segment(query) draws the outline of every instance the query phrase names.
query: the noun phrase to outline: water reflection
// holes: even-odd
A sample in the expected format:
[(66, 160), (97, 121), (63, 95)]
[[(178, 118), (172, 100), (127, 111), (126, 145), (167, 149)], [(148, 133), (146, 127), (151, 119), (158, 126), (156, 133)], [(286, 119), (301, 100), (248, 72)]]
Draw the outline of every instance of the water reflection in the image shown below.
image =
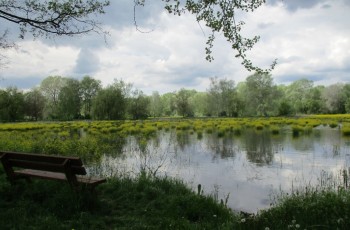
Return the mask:
[(273, 160), (273, 147), (271, 137), (273, 136), (267, 131), (263, 131), (247, 130), (244, 132), (244, 136), (245, 146), (247, 157), (250, 162), (255, 163), (260, 166), (272, 164), (271, 163)]
[(223, 159), (228, 158), (234, 158), (236, 154), (237, 151), (239, 151), (239, 145), (236, 144), (235, 141), (234, 137), (232, 135), (228, 135), (223, 137), (218, 137), (217, 135), (213, 134), (207, 134), (205, 137), (206, 148), (208, 148), (213, 156), (213, 159), (216, 159), (218, 157)]
[(298, 186), (315, 185), (319, 183), (321, 174), (325, 172), (329, 174), (338, 175), (342, 168), (348, 168), (350, 161), (349, 139), (343, 138), (338, 130), (327, 128), (319, 128), (306, 135), (293, 136), (291, 131), (283, 132), (277, 135), (272, 135), (268, 129), (259, 131), (253, 129), (242, 131), (241, 135), (237, 136), (227, 133), (221, 138), (215, 133), (203, 133), (199, 139), (197, 134), (189, 131), (159, 131), (158, 135), (150, 139), (130, 137), (126, 138), (121, 151), (122, 154), (117, 156), (105, 155), (101, 164), (104, 172), (108, 175), (125, 173), (137, 175), (140, 170), (147, 170), (155, 174), (181, 178), (196, 191), (199, 183), (206, 194), (212, 194), (219, 199), (228, 200), (228, 204), (231, 208), (248, 212), (255, 212), (260, 209), (269, 207), (271, 201), (271, 194), (277, 193), (281, 190), (288, 191)]

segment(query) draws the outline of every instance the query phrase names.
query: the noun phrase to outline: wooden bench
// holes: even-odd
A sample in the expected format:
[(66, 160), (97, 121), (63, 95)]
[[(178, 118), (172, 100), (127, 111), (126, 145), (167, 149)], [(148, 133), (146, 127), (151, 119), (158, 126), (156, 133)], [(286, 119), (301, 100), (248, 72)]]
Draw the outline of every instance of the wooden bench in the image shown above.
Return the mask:
[(74, 190), (81, 188), (81, 185), (85, 185), (91, 189), (100, 184), (106, 182), (106, 179), (86, 176), (86, 170), (80, 158), (76, 157), (56, 156), (14, 152), (0, 151), (0, 158), (4, 168), (8, 180), (13, 184), (18, 179), (25, 179), (30, 181), (30, 178), (39, 178), (52, 180), (67, 181)]

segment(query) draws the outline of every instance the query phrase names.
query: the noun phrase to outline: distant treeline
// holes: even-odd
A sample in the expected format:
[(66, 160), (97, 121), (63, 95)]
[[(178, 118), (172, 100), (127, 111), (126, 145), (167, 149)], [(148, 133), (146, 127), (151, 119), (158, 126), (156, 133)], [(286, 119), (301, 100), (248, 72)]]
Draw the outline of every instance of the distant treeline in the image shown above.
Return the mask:
[(205, 93), (183, 88), (175, 92), (171, 92), (161, 95), (157, 92), (153, 92), (152, 95), (146, 95), (140, 90), (133, 88), (132, 84), (116, 79), (113, 84), (103, 88), (101, 82), (91, 77), (87, 76), (80, 80), (58, 76), (49, 76), (42, 81), (39, 87), (34, 88), (27, 92), (23, 92), (15, 87), (10, 87), (6, 89), (0, 89), (0, 121), (51, 120), (94, 119), (99, 120), (134, 119), (144, 119), (150, 117), (170, 117), (174, 116), (191, 117), (213, 116), (218, 117), (269, 116), (287, 116), (301, 114), (350, 113), (350, 84), (335, 84), (328, 86), (314, 86), (313, 81), (305, 79), (298, 80), (287, 86), (274, 84), (272, 75), (255, 73), (242, 82), (236, 85), (234, 81), (225, 79), (211, 78), (211, 84)]

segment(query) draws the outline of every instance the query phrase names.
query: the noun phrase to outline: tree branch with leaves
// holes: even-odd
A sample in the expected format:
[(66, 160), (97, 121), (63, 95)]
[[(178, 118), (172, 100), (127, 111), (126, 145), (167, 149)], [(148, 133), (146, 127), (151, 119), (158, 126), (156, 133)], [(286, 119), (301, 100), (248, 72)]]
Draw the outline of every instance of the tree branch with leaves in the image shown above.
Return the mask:
[[(215, 60), (212, 54), (213, 45), (216, 34), (221, 33), (231, 45), (232, 49), (236, 51), (235, 57), (242, 59), (242, 64), (247, 70), (262, 73), (267, 73), (273, 70), (278, 60), (274, 60), (269, 69), (263, 69), (255, 66), (247, 56), (247, 51), (251, 50), (255, 44), (259, 41), (260, 37), (256, 36), (249, 38), (242, 36), (241, 31), (246, 22), (242, 21), (235, 21), (239, 12), (252, 12), (264, 4), (265, 4), (266, 0), (161, 0), (166, 3), (165, 8), (168, 13), (180, 16), (187, 12), (193, 14), (198, 22), (204, 22), (207, 27), (211, 30), (211, 34), (208, 36), (205, 49), (206, 55), (206, 59), (209, 61)], [(147, 0), (135, 0), (135, 4), (143, 6)]]
[[(96, 17), (99, 15), (104, 13), (104, 8), (109, 5), (109, 1), (89, 0), (66, 0), (62, 1), (56, 0), (25, 0), (21, 1), (5, 0), (0, 0), (0, 22), (3, 20), (17, 24), (19, 29), (19, 37), (23, 39), (28, 32), (35, 37), (40, 37), (51, 38), (55, 36), (72, 36), (90, 33), (90, 32), (105, 33), (102, 28)], [(0, 49), (3, 50), (14, 47), (16, 45), (7, 39), (9, 31), (7, 28), (0, 37)], [(3, 61), (6, 57), (3, 55), (0, 56), (0, 61)]]
[(102, 30), (96, 19), (90, 17), (105, 13), (103, 8), (109, 5), (109, 1), (87, 0), (89, 1), (75, 0), (70, 0), (62, 1), (54, 0), (48, 1), (28, 0), (22, 1), (0, 0), (0, 18), (18, 24), (20, 29), (20, 37), (23, 38), (26, 33), (29, 32), (35, 37), (40, 36), (48, 37), (54, 35), (67, 35), (69, 36), (88, 33), (92, 31), (101, 32)]

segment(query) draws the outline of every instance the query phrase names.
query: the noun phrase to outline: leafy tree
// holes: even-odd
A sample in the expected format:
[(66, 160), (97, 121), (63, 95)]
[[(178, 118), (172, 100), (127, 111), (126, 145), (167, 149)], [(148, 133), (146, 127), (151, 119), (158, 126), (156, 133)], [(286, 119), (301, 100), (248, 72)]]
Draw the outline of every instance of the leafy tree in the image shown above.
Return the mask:
[[(27, 33), (32, 34), (35, 38), (39, 37), (50, 38), (57, 36), (72, 36), (86, 34), (92, 32), (102, 33), (107, 34), (102, 29), (96, 17), (98, 15), (105, 13), (103, 9), (109, 5), (109, 1), (93, 0), (84, 1), (80, 0), (64, 0), (60, 1), (56, 0), (47, 0), (43, 1), (39, 0), (24, 0), (20, 1), (6, 0), (0, 0), (0, 22), (3, 21), (10, 22), (18, 26), (19, 30), (19, 37), (23, 39)], [(3, 50), (15, 47), (15, 43), (8, 39), (9, 28), (5, 28), (0, 37), (0, 50)], [(0, 51), (0, 67), (3, 67), (6, 63), (6, 57)]]
[(161, 97), (157, 91), (154, 91), (150, 97), (149, 98), (149, 107), (150, 115), (154, 117), (160, 117), (163, 113), (163, 105), (161, 101)]
[(343, 92), (343, 89), (344, 85), (342, 84), (334, 84), (325, 88), (322, 95), (324, 101), (325, 101), (327, 112), (332, 113), (345, 113), (345, 100)]
[(311, 91), (313, 87), (313, 81), (305, 79), (301, 79), (296, 81), (295, 81), (290, 85), (287, 87), (286, 92), (286, 96), (290, 101), (295, 111), (297, 112), (306, 114), (310, 110), (309, 106), (310, 106), (311, 95), (312, 97)]
[(280, 96), (278, 99), (278, 110), (277, 115), (280, 116), (288, 116), (294, 114), (294, 110), (290, 101), (286, 96), (286, 91), (288, 87), (284, 85), (278, 85), (277, 88), (278, 91)]
[(24, 97), (23, 93), (16, 88), (14, 87), (10, 87), (5, 90), (0, 90), (0, 120), (7, 121), (14, 121), (23, 120), (24, 116), (24, 110), (23, 112), (24, 104)]
[(65, 120), (70, 120), (80, 118), (81, 102), (81, 96), (80, 83), (77, 79), (68, 78), (65, 83), (65, 84), (61, 89), (59, 95), (58, 110), (59, 118)]
[(24, 99), (25, 105), (24, 107), (25, 111), (25, 115), (34, 120), (42, 119), (45, 105), (45, 98), (41, 92), (38, 88), (35, 88), (30, 91), (24, 94)]
[(176, 97), (176, 109), (178, 114), (184, 117), (190, 117), (194, 116), (193, 109), (194, 108), (191, 108), (189, 103), (189, 99), (191, 96), (192, 95), (196, 93), (195, 91), (187, 90), (183, 88), (177, 92)]
[(217, 77), (213, 78), (210, 78), (210, 86), (208, 90), (207, 91), (208, 94), (207, 99), (207, 114), (210, 115), (219, 116), (219, 113), (224, 110), (222, 110), (220, 91), (218, 83), (218, 78)]
[(324, 110), (325, 106), (324, 100), (322, 98), (322, 94), (325, 87), (323, 86), (316, 86), (318, 87), (313, 87), (310, 91), (309, 96), (307, 102), (308, 113), (315, 114), (321, 113)]
[(149, 115), (149, 109), (148, 111), (150, 99), (141, 91), (137, 90), (135, 90), (134, 92), (133, 90), (132, 96), (129, 101), (129, 112), (133, 119), (137, 120), (142, 119), (146, 119)]
[(277, 87), (273, 83), (273, 79), (270, 74), (265, 74), (255, 73), (247, 78), (245, 84), (246, 84), (244, 92), (245, 104), (247, 115), (251, 115), (266, 116), (272, 113), (277, 107), (276, 103), (277, 103), (278, 94)]
[(102, 86), (101, 85), (101, 81), (92, 78), (88, 76), (85, 76), (81, 81), (80, 86), (82, 101), (82, 111), (85, 118), (91, 118), (91, 113), (93, 100), (96, 96), (99, 90), (101, 90)]
[(194, 114), (194, 116), (206, 116), (207, 114), (207, 105), (208, 97), (206, 92), (196, 92), (194, 95), (189, 98), (189, 102), (190, 106), (193, 110)]
[(350, 113), (350, 84), (345, 84), (343, 88), (343, 91), (342, 92), (344, 96), (345, 108), (346, 113)]
[(96, 119), (103, 120), (113, 120), (122, 119), (125, 117), (126, 109), (126, 98), (125, 98), (121, 89), (113, 86), (108, 86), (108, 87), (99, 91), (93, 103), (93, 107), (92, 109), (93, 113), (93, 117)]
[(119, 79), (114, 79), (114, 83), (111, 85), (115, 88), (120, 90), (124, 98), (129, 98), (131, 96), (133, 84), (131, 83), (124, 82), (122, 79), (118, 80)]
[[(1, 36), (0, 37), (0, 50), (4, 50), (3, 51), (11, 48), (16, 47), (15, 43), (9, 41), (7, 37), (9, 32), (8, 30), (5, 30)], [(7, 63), (6, 56), (2, 54), (2, 51), (0, 54), (0, 68), (5, 67)]]
[[(0, 19), (17, 24), (20, 30), (20, 37), (23, 39), (25, 34), (29, 32), (35, 37), (41, 36), (46, 37), (59, 36), (64, 35), (71, 36), (88, 33), (92, 31), (101, 32), (101, 28), (97, 20), (92, 16), (104, 13), (104, 8), (109, 5), (109, 1), (105, 1), (91, 0), (87, 1), (75, 0), (63, 0), (61, 1), (53, 0), (42, 1), (36, 0), (14, 1), (6, 0), (0, 0)], [(260, 73), (267, 72), (274, 68), (276, 61), (273, 62), (270, 69), (262, 69), (253, 65), (252, 61), (247, 56), (247, 51), (251, 50), (259, 40), (258, 35), (251, 38), (246, 38), (240, 33), (245, 21), (237, 21), (237, 15), (241, 15), (244, 12), (254, 11), (266, 2), (266, 0), (241, 0), (237, 1), (227, 0), (188, 0), (184, 1), (176, 0), (162, 0), (165, 4), (165, 8), (169, 14), (181, 15), (187, 12), (193, 14), (198, 22), (203, 22), (212, 31), (208, 37), (206, 50), (206, 60), (213, 61), (212, 49), (216, 34), (222, 34), (236, 53), (235, 57), (241, 59), (245, 68), (250, 71), (255, 71)], [(135, 0), (135, 7), (139, 5), (143, 6), (147, 0)], [(6, 40), (2, 39), (2, 44), (6, 44)], [(136, 30), (138, 29), (136, 19), (135, 21)]]
[(210, 78), (211, 83), (208, 92), (208, 113), (217, 116), (237, 116), (239, 108), (239, 101), (238, 99), (234, 81), (225, 79), (219, 80), (216, 78)]
[(61, 90), (65, 85), (67, 79), (60, 76), (50, 76), (46, 78), (41, 82), (40, 89), (41, 91), (45, 97), (47, 102), (44, 111), (44, 117), (47, 118), (51, 118), (55, 119), (58, 117), (59, 107), (58, 109), (59, 97), (58, 99)]
[(288, 116), (293, 114), (293, 110), (292, 106), (289, 101), (290, 100), (282, 99), (284, 100), (280, 101), (278, 108), (278, 115), (281, 116)]
[[(87, 1), (75, 0), (64, 0), (60, 1), (54, 0), (44, 0), (46, 1), (32, 0), (15, 1), (9, 0), (0, 0), (0, 20), (1, 20), (17, 24), (20, 31), (19, 37), (24, 38), (25, 34), (29, 33), (36, 37), (42, 36), (43, 37), (49, 38), (53, 36), (60, 36), (65, 35), (70, 36), (89, 33), (93, 31), (98, 32), (103, 32), (99, 23), (94, 16), (104, 13), (104, 8), (109, 5), (109, 1), (105, 1), (91, 0)], [(0, 48), (5, 48), (13, 43), (4, 39), (5, 35), (3, 38), (0, 37)]]
[[(207, 46), (205, 49), (207, 61), (213, 61), (212, 49), (216, 34), (222, 34), (236, 52), (235, 58), (241, 58), (243, 66), (248, 70), (262, 73), (266, 73), (273, 69), (276, 64), (276, 59), (272, 64), (270, 69), (262, 69), (253, 65), (252, 61), (247, 56), (247, 51), (251, 50), (255, 44), (259, 41), (259, 36), (255, 36), (252, 38), (246, 38), (242, 36), (241, 31), (242, 28), (245, 23), (244, 21), (237, 21), (236, 16), (241, 14), (244, 12), (254, 11), (255, 10), (265, 3), (266, 0), (241, 0), (237, 1), (229, 0), (188, 0), (184, 1), (178, 0), (161, 0), (166, 3), (165, 8), (170, 14), (179, 15), (179, 16), (187, 12), (193, 14), (196, 18), (197, 22), (204, 22), (207, 27), (211, 30), (211, 34), (208, 37), (207, 42)], [(147, 0), (137, 0), (135, 4), (138, 5), (144, 5)]]
[(176, 112), (176, 93), (175, 93), (169, 92), (171, 93), (166, 93), (161, 96), (161, 102), (163, 107), (164, 113), (164, 115), (169, 116), (174, 116)]

